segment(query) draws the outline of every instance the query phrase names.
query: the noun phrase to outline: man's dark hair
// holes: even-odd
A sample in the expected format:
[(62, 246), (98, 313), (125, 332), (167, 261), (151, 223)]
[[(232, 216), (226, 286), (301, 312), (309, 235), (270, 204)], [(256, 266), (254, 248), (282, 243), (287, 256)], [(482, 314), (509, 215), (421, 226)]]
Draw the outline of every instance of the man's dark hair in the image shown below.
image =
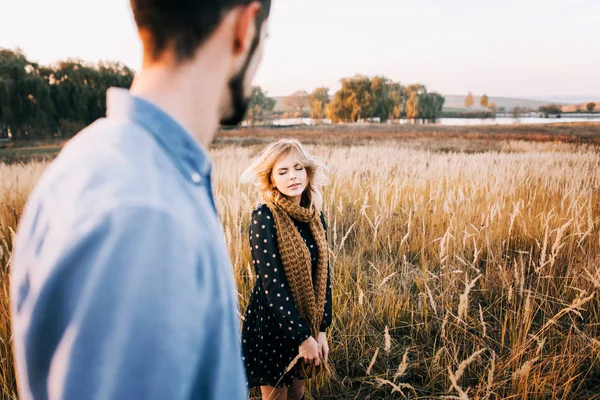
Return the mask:
[(199, 47), (209, 38), (219, 25), (228, 11), (237, 6), (250, 4), (254, 1), (259, 1), (262, 6), (256, 22), (258, 36), (263, 23), (269, 16), (271, 5), (271, 0), (130, 0), (133, 13), (138, 28), (145, 31), (148, 36), (144, 38), (147, 54), (154, 59), (159, 58), (167, 47), (173, 45), (177, 60), (182, 61), (192, 58)]

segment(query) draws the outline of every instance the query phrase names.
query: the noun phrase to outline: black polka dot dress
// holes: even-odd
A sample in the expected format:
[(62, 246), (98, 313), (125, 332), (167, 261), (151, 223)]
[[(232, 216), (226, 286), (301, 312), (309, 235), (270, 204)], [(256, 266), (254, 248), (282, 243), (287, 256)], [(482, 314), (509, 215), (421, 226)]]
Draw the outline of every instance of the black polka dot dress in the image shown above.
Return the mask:
[[(257, 386), (290, 387), (295, 376), (293, 368), (285, 374), (286, 369), (297, 355), (299, 345), (311, 336), (308, 325), (300, 316), (291, 293), (279, 254), (273, 216), (267, 205), (263, 204), (252, 212), (249, 234), (254, 269), (257, 277), (244, 319), (242, 330), (242, 353), (249, 389)], [(312, 262), (313, 276), (318, 264), (318, 250), (310, 229), (309, 224), (292, 219), (310, 252)], [(332, 306), (330, 276), (328, 265), (326, 300), (320, 331), (325, 332), (332, 322)], [(321, 220), (326, 230), (325, 221), (321, 213)]]

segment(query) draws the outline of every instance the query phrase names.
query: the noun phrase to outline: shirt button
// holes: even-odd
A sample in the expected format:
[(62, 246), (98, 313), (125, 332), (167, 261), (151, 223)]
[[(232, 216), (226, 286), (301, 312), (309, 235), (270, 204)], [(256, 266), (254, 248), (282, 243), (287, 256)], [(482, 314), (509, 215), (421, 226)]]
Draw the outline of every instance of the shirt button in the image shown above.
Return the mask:
[(191, 174), (191, 178), (194, 183), (200, 183), (201, 179), (201, 177), (199, 173), (195, 172)]

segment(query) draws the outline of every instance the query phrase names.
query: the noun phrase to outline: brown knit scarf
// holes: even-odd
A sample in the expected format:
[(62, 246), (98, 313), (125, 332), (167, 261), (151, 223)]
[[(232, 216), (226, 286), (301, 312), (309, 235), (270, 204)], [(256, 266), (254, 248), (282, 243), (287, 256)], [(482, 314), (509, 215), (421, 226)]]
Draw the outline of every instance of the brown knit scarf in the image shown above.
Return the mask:
[[(323, 316), (326, 293), (328, 258), (327, 246), (324, 229), (318, 211), (313, 207), (309, 209), (295, 204), (282, 195), (279, 191), (274, 191), (271, 195), (264, 199), (266, 204), (273, 214), (276, 232), (279, 253), (295, 304), (302, 318), (308, 323), (311, 334), (316, 341)], [(312, 266), (310, 253), (299, 232), (296, 228), (291, 218), (303, 222), (308, 222), (318, 250), (318, 266), (314, 277), (312, 273)], [(329, 369), (324, 360), (320, 360), (320, 364), (318, 368), (312, 364), (308, 365), (302, 362), (297, 371), (301, 371), (306, 377), (314, 377)]]

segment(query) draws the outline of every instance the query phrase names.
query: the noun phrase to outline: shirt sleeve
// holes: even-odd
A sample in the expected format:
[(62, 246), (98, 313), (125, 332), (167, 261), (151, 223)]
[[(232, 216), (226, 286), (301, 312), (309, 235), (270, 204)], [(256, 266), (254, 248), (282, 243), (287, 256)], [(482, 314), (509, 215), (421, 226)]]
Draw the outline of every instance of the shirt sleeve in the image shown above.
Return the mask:
[[(327, 273), (326, 296), (326, 300), (324, 308), (324, 312), (322, 320), (320, 327), (320, 332), (326, 332), (327, 328), (331, 325), (332, 321), (332, 294), (331, 285), (330, 266), (328, 261), (327, 266)], [(321, 214), (321, 221), (325, 230), (326, 242), (327, 240), (327, 226), (322, 212)]]
[(311, 336), (310, 329), (307, 323), (302, 319), (296, 306), (286, 277), (278, 249), (274, 220), (271, 212), (266, 205), (252, 212), (250, 231), (250, 241), (253, 261), (259, 274), (263, 289), (269, 303), (268, 308), (289, 338), (299, 345)]
[[(164, 212), (137, 206), (130, 206), (111, 211), (97, 218), (90, 217), (72, 227), (58, 241), (55, 235), (47, 234), (45, 240), (52, 241), (54, 257), (42, 257), (40, 268), (51, 271), (37, 294), (30, 286), (20, 285), (25, 298), (18, 307), (16, 319), (30, 320), (23, 343), (26, 371), (33, 397), (71, 399), (188, 399), (200, 359), (211, 356), (206, 353), (213, 346), (223, 346), (218, 337), (205, 337), (202, 327), (206, 325), (212, 299), (202, 298), (203, 282), (199, 277), (197, 256), (172, 217)], [(31, 241), (25, 249), (26, 253), (34, 252), (37, 245)], [(16, 260), (18, 268), (27, 264), (24, 256)]]

